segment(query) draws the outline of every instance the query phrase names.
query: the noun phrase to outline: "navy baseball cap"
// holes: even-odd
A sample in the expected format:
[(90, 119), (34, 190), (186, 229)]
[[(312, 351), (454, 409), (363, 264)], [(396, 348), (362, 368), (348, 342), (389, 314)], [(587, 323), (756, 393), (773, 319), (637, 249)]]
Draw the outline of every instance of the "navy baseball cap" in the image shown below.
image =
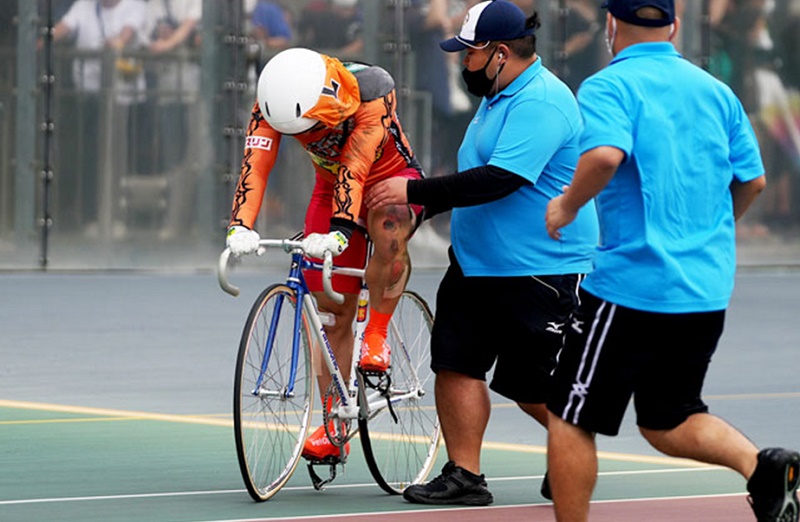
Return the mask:
[(453, 38), (440, 42), (440, 46), (444, 51), (451, 52), (460, 51), (468, 47), (475, 48), (480, 48), (477, 44), (484, 42), (513, 40), (534, 34), (534, 28), (526, 28), (526, 17), (523, 10), (509, 0), (490, 0), (481, 2), (470, 8), (465, 17), (459, 34)]
[[(674, 0), (605, 0), (601, 7), (606, 8), (615, 18), (634, 25), (653, 27), (662, 27), (674, 23), (675, 17), (675, 11)], [(636, 13), (638, 10), (645, 7), (652, 7), (658, 9), (664, 13), (666, 17), (659, 19), (650, 19), (640, 18)]]

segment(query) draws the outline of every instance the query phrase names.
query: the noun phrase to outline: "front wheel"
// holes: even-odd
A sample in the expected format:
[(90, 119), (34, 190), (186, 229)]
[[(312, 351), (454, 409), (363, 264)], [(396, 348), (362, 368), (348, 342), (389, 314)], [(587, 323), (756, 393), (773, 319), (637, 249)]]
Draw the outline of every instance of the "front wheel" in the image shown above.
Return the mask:
[(298, 302), (296, 291), (279, 283), (264, 290), (251, 309), (241, 338), (234, 381), (234, 426), (237, 455), (240, 468), (248, 492), (255, 501), (265, 501), (279, 491), (291, 477), (300, 459), (312, 411), (314, 384), (310, 329), (302, 313), (302, 302)]
[(433, 318), (428, 305), (422, 297), (412, 291), (405, 291), (398, 303), (389, 325), (387, 340), (391, 349), (391, 364), (388, 373), (389, 388), (383, 395), (374, 390), (364, 388), (362, 378), (359, 383), (362, 387), (359, 399), (368, 401), (370, 405), (368, 418), (359, 418), (359, 434), (365, 458), (372, 476), (383, 490), (391, 494), (400, 494), (409, 485), (423, 482), (434, 464), (440, 441), (440, 426), (435, 407), (433, 388), (434, 382), (433, 373), (430, 368), (430, 343)]

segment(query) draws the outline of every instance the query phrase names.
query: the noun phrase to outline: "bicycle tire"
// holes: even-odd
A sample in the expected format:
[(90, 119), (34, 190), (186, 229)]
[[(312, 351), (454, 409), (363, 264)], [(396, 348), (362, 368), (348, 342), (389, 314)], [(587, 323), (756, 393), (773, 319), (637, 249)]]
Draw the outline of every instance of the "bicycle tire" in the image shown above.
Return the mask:
[[(359, 435), (365, 459), (372, 476), (380, 487), (389, 494), (400, 494), (407, 486), (420, 483), (425, 480), (434, 465), (441, 438), (439, 421), (435, 407), (433, 388), (434, 380), (429, 361), (430, 355), (430, 334), (433, 322), (433, 316), (428, 305), (422, 297), (411, 291), (404, 291), (390, 322), (387, 340), (392, 349), (390, 372), (392, 392), (400, 393), (418, 387), (418, 393), (410, 398), (398, 401), (391, 408), (385, 408), (369, 418), (359, 418)], [(396, 423), (392, 413), (397, 417)]]
[[(291, 477), (301, 457), (302, 448), (309, 429), (315, 384), (312, 360), (310, 327), (304, 316), (300, 326), (300, 337), (293, 397), (285, 393), (292, 373), (292, 337), (294, 333), (294, 315), (298, 306), (302, 307), (294, 290), (283, 284), (275, 284), (264, 290), (252, 306), (242, 334), (237, 359), (234, 386), (234, 429), (238, 462), (248, 493), (257, 502), (268, 500), (283, 487)], [(274, 343), (264, 366), (267, 340), (274, 318)], [(263, 365), (264, 370), (258, 397), (255, 393)]]

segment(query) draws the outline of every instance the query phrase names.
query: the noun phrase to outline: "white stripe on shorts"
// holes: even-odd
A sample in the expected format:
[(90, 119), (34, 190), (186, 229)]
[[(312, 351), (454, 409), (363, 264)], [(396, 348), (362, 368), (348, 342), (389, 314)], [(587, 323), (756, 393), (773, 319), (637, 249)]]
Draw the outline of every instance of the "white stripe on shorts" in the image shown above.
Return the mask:
[[(580, 413), (585, 402), (586, 396), (594, 374), (599, 356), (601, 352), (616, 309), (616, 305), (604, 301), (597, 310), (592, 324), (591, 331), (587, 338), (583, 351), (580, 364), (566, 405), (562, 414), (563, 419), (573, 424), (579, 425)], [(603, 328), (596, 343), (594, 342), (599, 328)], [(610, 307), (607, 312), (606, 307)], [(605, 312), (607, 316), (603, 317)]]

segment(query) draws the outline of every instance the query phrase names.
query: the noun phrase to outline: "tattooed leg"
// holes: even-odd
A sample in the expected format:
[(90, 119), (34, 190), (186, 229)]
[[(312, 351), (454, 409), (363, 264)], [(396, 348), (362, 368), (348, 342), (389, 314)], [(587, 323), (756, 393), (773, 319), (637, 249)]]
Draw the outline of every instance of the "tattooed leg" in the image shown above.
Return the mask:
[(368, 218), (368, 230), (374, 246), (374, 250), (366, 271), (367, 284), (370, 290), (370, 304), (373, 309), (385, 314), (392, 314), (398, 300), (404, 289), (410, 275), (411, 264), (407, 249), (407, 243), (412, 230), (414, 217), (407, 205), (397, 205), (377, 209), (371, 212)]

